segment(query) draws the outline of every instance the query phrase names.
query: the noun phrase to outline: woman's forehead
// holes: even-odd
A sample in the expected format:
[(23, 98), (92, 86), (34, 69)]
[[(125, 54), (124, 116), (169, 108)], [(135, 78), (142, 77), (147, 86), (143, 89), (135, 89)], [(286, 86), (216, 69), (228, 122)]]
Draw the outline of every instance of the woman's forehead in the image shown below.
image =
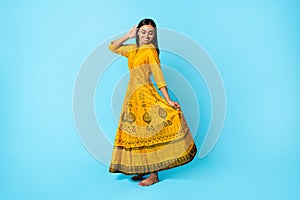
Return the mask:
[(140, 27), (140, 29), (148, 31), (153, 30), (154, 30), (154, 27), (151, 25), (142, 25), (144, 26)]

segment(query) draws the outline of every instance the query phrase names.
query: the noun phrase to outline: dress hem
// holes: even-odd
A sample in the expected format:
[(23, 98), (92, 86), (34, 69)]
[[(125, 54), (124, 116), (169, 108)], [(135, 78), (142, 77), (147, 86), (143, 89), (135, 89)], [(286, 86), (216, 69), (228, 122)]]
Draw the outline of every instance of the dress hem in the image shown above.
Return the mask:
[[(187, 155), (172, 160), (166, 161), (162, 163), (154, 165), (136, 166), (126, 166), (119, 164), (114, 164), (110, 166), (109, 171), (111, 173), (121, 173), (127, 175), (141, 174), (148, 173), (158, 172), (161, 171), (166, 170), (184, 165), (192, 161), (197, 153), (197, 149), (195, 144), (194, 143), (190, 151)], [(146, 170), (147, 167), (150, 170)], [(163, 165), (165, 167), (160, 167)]]

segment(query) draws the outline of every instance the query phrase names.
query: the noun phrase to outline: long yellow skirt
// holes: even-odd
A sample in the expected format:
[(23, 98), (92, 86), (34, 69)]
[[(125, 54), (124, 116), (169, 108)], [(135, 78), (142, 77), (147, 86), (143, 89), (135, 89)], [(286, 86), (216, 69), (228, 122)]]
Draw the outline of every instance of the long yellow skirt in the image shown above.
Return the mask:
[(156, 172), (172, 168), (183, 165), (189, 162), (195, 157), (197, 150), (192, 135), (181, 110), (177, 110), (169, 105), (165, 99), (159, 95), (153, 84), (151, 82), (133, 90), (127, 90), (119, 121), (118, 127), (114, 144), (109, 172), (115, 173), (132, 174), (138, 174)]

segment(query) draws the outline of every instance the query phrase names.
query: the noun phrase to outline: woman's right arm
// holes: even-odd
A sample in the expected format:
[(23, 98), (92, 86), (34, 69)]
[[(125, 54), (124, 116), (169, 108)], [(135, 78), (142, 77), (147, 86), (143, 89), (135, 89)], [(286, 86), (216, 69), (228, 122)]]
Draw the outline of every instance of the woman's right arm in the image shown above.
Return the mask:
[(116, 49), (122, 46), (124, 42), (128, 41), (127, 40), (131, 38), (135, 38), (137, 26), (135, 26), (131, 28), (128, 33), (127, 33), (123, 36), (113, 41), (112, 44), (114, 47)]

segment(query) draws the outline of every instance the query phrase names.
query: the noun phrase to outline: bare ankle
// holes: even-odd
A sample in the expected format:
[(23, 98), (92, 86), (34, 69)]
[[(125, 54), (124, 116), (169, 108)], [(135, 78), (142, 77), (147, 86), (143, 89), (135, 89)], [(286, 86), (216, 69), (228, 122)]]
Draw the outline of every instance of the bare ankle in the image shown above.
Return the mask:
[(158, 182), (159, 181), (158, 177), (158, 173), (156, 172), (152, 173), (151, 173), (149, 177), (146, 179), (140, 182), (139, 185), (144, 186), (149, 186)]

